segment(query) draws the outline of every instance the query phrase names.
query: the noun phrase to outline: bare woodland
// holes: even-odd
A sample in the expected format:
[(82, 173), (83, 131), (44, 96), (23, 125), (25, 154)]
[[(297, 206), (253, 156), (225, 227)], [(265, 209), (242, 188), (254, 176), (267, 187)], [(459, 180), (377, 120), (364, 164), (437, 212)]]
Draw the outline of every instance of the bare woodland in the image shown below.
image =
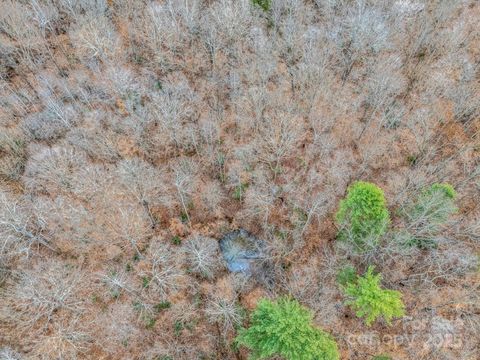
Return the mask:
[[(292, 296), (315, 313), (314, 323), (329, 332), (337, 342), (342, 359), (371, 359), (374, 355), (387, 354), (393, 359), (437, 359), (474, 360), (480, 357), (480, 2), (473, 0), (272, 0), (266, 10), (252, 0), (0, 0), (0, 359), (139, 359), (152, 360), (203, 359), (248, 359), (248, 350), (234, 346), (236, 333), (260, 297)], [(337, 242), (335, 214), (348, 186), (357, 180), (371, 181), (384, 190), (393, 222), (377, 246), (359, 254)], [(364, 272), (370, 264), (383, 275), (382, 284), (402, 293), (407, 315), (390, 326), (380, 321), (368, 327), (345, 304), (335, 276), (346, 263)], [(241, 227), (265, 241), (267, 254), (260, 276), (228, 272), (217, 244), (224, 233)], [(411, 204), (421, 198), (422, 189), (434, 183), (451, 183), (457, 193), (455, 214), (442, 224), (431, 223), (429, 214), (410, 216)], [(371, 332), (383, 336), (409, 335), (403, 343), (351, 341)], [(401, 246), (406, 233), (436, 245), (426, 248)], [(431, 342), (439, 334), (449, 334), (453, 341)]]

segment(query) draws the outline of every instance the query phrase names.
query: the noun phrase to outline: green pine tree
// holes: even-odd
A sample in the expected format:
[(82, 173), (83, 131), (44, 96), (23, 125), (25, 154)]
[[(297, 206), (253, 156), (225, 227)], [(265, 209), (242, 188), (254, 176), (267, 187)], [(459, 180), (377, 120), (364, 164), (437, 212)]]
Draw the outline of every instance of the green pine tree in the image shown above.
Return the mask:
[(336, 216), (337, 223), (339, 224), (340, 230), (338, 235), (339, 239), (344, 240), (354, 246), (356, 250), (363, 251), (378, 244), (380, 237), (386, 232), (390, 219), (383, 191), (374, 184), (362, 181), (358, 181), (348, 188), (346, 198), (341, 201)]
[(405, 315), (404, 305), (401, 299), (402, 294), (398, 291), (380, 288), (381, 274), (373, 274), (374, 267), (370, 266), (364, 276), (358, 276), (355, 282), (348, 283), (344, 289), (345, 293), (349, 298), (346, 304), (352, 306), (358, 317), (365, 318), (366, 325), (369, 326), (379, 318), (384, 318), (386, 322), (390, 325), (393, 318), (399, 318)]
[(295, 300), (285, 298), (281, 298), (276, 301), (272, 301), (265, 299), (260, 300), (251, 317), (251, 326), (247, 329), (242, 329), (237, 338), (238, 343), (247, 347), (252, 350), (250, 360), (258, 360), (277, 355), (281, 356), (288, 360), (339, 360), (337, 345), (330, 335), (312, 325), (312, 313), (307, 309), (303, 307)]

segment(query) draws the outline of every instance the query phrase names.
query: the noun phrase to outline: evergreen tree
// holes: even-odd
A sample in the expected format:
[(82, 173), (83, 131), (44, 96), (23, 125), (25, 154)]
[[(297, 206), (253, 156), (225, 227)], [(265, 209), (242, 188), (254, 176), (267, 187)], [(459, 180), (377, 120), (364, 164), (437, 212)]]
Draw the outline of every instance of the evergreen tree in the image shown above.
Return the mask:
[(347, 197), (340, 202), (339, 209), (336, 215), (336, 219), (340, 227), (340, 230), (338, 235), (339, 239), (344, 240), (351, 244), (359, 251), (363, 251), (378, 244), (380, 237), (385, 233), (390, 220), (385, 198), (382, 190), (374, 184), (361, 181), (357, 181), (347, 189)]
[(339, 359), (337, 345), (330, 335), (312, 325), (312, 313), (294, 300), (286, 298), (281, 298), (276, 301), (272, 301), (265, 299), (260, 300), (251, 317), (251, 324), (249, 328), (241, 330), (237, 339), (238, 343), (246, 346), (253, 351), (249, 359), (254, 360), (264, 359), (278, 354), (288, 360), (334, 360)]
[(350, 305), (356, 311), (356, 315), (365, 319), (365, 323), (369, 326), (379, 318), (383, 317), (389, 326), (392, 319), (401, 317), (405, 314), (404, 305), (401, 299), (401, 293), (398, 291), (380, 288), (381, 275), (373, 273), (374, 267), (370, 266), (364, 276), (358, 276), (355, 282), (348, 283), (344, 289), (345, 293), (349, 298), (346, 305)]

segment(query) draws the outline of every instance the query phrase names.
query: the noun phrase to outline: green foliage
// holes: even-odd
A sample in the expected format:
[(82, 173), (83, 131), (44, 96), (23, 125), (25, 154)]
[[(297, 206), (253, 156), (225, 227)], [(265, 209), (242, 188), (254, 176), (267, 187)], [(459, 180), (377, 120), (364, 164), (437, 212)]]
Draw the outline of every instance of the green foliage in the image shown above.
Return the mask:
[(446, 223), (450, 216), (457, 211), (454, 201), (456, 197), (456, 193), (453, 187), (449, 184), (443, 184), (435, 183), (426, 189), (411, 203), (403, 210), (403, 215), (406, 220), (406, 224), (407, 237), (406, 244), (410, 246), (416, 246), (420, 248), (428, 248), (436, 246), (435, 238), (442, 226)]
[(340, 227), (340, 231), (338, 235), (339, 239), (347, 241), (351, 244), (359, 251), (367, 250), (369, 247), (377, 245), (381, 236), (386, 232), (390, 219), (383, 191), (374, 184), (361, 181), (357, 181), (347, 189), (347, 197), (340, 202), (339, 209), (336, 215), (336, 219)]
[(177, 245), (181, 245), (181, 238), (177, 235), (173, 237), (172, 240), (172, 244)]
[(216, 168), (217, 166), (219, 173), (218, 175), (218, 179), (223, 183), (225, 183), (226, 179), (226, 166), (225, 168), (226, 162), (226, 156), (224, 153), (220, 152), (218, 152), (215, 160)]
[(339, 284), (344, 287), (351, 283), (355, 282), (357, 275), (355, 268), (351, 265), (348, 265), (344, 267), (338, 272), (336, 280)]
[(184, 328), (184, 323), (180, 321), (176, 320), (174, 324), (174, 332), (176, 337), (180, 336), (181, 332)]
[(156, 312), (159, 312), (163, 310), (169, 309), (171, 307), (171, 303), (168, 301), (163, 301), (159, 303), (155, 305), (154, 304), (154, 308)]
[(195, 324), (192, 322), (185, 321), (181, 320), (177, 320), (174, 324), (174, 333), (176, 337), (177, 337), (181, 336), (183, 331), (186, 330), (192, 331), (194, 327)]
[(418, 158), (416, 155), (411, 155), (407, 156), (407, 161), (411, 167), (415, 166), (417, 164)]
[(293, 214), (295, 215), (295, 219), (294, 221), (297, 225), (298, 226), (302, 227), (305, 226), (308, 220), (308, 214), (306, 211), (299, 207), (294, 207), (293, 210)]
[(330, 335), (312, 325), (312, 313), (307, 309), (303, 307), (295, 300), (285, 298), (281, 298), (276, 301), (272, 301), (265, 299), (260, 300), (251, 317), (251, 326), (247, 329), (240, 330), (237, 340), (240, 345), (244, 345), (253, 350), (249, 359), (256, 360), (263, 359), (273, 356), (281, 356), (287, 360), (337, 360), (339, 356), (336, 343)]
[(424, 190), (415, 204), (413, 209), (414, 217), (427, 217), (432, 224), (441, 224), (445, 222), (451, 214), (457, 211), (454, 202), (456, 196), (456, 192), (450, 184), (443, 184), (435, 183), (425, 190)]
[(378, 355), (376, 356), (375, 356), (371, 359), (374, 360), (391, 360), (391, 357), (387, 355)]
[(184, 210), (182, 213), (181, 211), (180, 218), (181, 222), (185, 224), (186, 223), (188, 222), (188, 215)]
[(138, 314), (139, 319), (142, 321), (147, 329), (151, 329), (155, 326), (156, 320), (153, 316), (153, 315), (149, 309), (150, 308), (143, 303), (139, 301), (135, 301), (133, 304), (134, 309)]
[(144, 288), (148, 288), (150, 283), (151, 279), (145, 276), (143, 277), (142, 278), (142, 287)]
[(155, 318), (147, 317), (145, 319), (145, 326), (147, 329), (151, 329), (155, 326), (156, 320)]
[(273, 0), (251, 0), (252, 4), (259, 7), (264, 11), (267, 12), (271, 9), (272, 1)]
[(242, 200), (243, 196), (243, 195), (248, 187), (248, 184), (246, 183), (241, 183), (235, 187), (233, 197), (236, 200)]
[(351, 306), (356, 311), (356, 315), (365, 319), (367, 326), (369, 326), (380, 317), (384, 318), (386, 322), (390, 325), (392, 319), (401, 317), (405, 315), (404, 305), (401, 299), (401, 293), (393, 290), (383, 289), (380, 287), (381, 275), (373, 273), (374, 267), (370, 266), (364, 276), (357, 276), (356, 282), (347, 284), (344, 290), (349, 299), (346, 304)]

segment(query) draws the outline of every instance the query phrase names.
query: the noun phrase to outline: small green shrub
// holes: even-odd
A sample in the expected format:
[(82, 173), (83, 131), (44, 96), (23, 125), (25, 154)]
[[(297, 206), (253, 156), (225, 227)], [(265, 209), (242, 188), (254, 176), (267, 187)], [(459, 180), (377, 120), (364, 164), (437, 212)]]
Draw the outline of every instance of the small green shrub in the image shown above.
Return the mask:
[(250, 359), (255, 360), (264, 359), (273, 356), (281, 356), (287, 360), (334, 360), (339, 359), (337, 345), (330, 335), (312, 325), (312, 313), (307, 309), (303, 307), (295, 300), (285, 298), (281, 298), (276, 301), (272, 301), (265, 299), (260, 300), (251, 317), (251, 326), (247, 329), (241, 329), (237, 338), (238, 343), (247, 347), (252, 350)]
[(171, 303), (168, 301), (163, 301), (159, 303), (154, 305), (154, 308), (156, 312), (159, 312), (163, 310), (169, 309), (171, 307)]
[(177, 245), (181, 245), (181, 238), (177, 235), (173, 237), (172, 238), (172, 244)]
[(246, 190), (247, 190), (248, 186), (248, 184), (246, 183), (241, 183), (235, 187), (233, 197), (236, 200), (241, 201)]
[(145, 289), (149, 287), (151, 279), (145, 276), (143, 277), (142, 278), (142, 287), (145, 288)]
[(407, 157), (407, 161), (410, 167), (414, 167), (417, 163), (418, 161), (418, 157), (415, 155), (410, 155), (408, 156)]
[(458, 211), (454, 202), (456, 197), (456, 193), (453, 187), (449, 184), (442, 184), (436, 183), (422, 191), (418, 197), (403, 209), (403, 215), (406, 221), (406, 231), (407, 233), (406, 244), (410, 246), (416, 246), (420, 248), (430, 248), (436, 246), (435, 238), (443, 225), (445, 224), (451, 215)]
[(148, 329), (152, 329), (154, 327), (156, 323), (156, 319), (150, 317), (146, 317), (144, 321), (145, 321), (145, 327)]
[(267, 12), (271, 9), (272, 1), (273, 0), (251, 0), (252, 4), (259, 7), (264, 11)]
[(355, 268), (351, 265), (348, 265), (344, 267), (338, 272), (336, 280), (339, 284), (344, 287), (351, 283), (355, 282), (357, 275)]
[(404, 305), (401, 299), (401, 293), (397, 291), (386, 289), (382, 289), (380, 285), (381, 275), (373, 273), (374, 267), (370, 266), (364, 276), (358, 276), (355, 282), (347, 284), (343, 291), (349, 298), (346, 304), (352, 306), (358, 317), (365, 318), (366, 325), (369, 326), (380, 317), (384, 318), (386, 322), (390, 325), (392, 319), (401, 317), (405, 315)]
[(185, 224), (189, 222), (188, 221), (189, 217), (187, 212), (183, 211), (182, 211), (180, 215), (180, 218), (181, 222)]
[(177, 320), (176, 322), (175, 320), (174, 326), (173, 328), (175, 337), (181, 337), (184, 330), (193, 331), (194, 327), (195, 327), (195, 323), (191, 321)]
[(174, 324), (174, 332), (176, 337), (180, 336), (180, 335), (182, 331), (185, 327), (183, 322), (177, 320)]
[(371, 359), (374, 360), (391, 360), (391, 357), (387, 355), (378, 355), (376, 356), (375, 356)]
[(335, 216), (340, 228), (338, 235), (339, 239), (347, 241), (359, 251), (363, 251), (378, 244), (380, 238), (386, 231), (390, 219), (383, 191), (374, 184), (361, 181), (357, 181), (347, 189), (347, 197), (340, 202), (339, 209)]

